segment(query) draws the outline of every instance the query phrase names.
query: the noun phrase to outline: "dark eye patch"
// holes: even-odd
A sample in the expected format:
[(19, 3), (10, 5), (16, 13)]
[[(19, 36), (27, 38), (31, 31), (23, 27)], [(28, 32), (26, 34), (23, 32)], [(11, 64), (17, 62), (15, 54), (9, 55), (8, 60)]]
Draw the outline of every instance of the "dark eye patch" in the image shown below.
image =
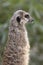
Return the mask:
[(27, 14), (26, 13), (25, 18), (29, 18), (29, 15)]

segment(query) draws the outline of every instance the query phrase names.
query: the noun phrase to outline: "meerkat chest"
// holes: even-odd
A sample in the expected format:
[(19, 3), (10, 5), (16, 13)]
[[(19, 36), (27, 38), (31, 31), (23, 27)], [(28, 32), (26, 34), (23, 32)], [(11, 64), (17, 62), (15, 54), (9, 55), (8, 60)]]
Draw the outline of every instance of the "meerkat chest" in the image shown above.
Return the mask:
[(26, 43), (29, 43), (28, 39), (28, 35), (26, 29), (25, 30), (25, 34), (24, 32)]

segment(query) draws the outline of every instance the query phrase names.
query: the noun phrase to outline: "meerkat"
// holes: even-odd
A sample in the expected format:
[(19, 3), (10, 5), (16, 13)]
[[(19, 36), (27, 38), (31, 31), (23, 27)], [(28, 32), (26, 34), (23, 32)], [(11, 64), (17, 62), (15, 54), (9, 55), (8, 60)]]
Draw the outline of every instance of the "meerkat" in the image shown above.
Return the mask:
[(7, 43), (4, 51), (3, 60), (3, 65), (28, 65), (29, 61), (30, 49), (29, 41), (28, 38), (27, 31), (25, 25), (25, 24), (33, 21), (33, 20), (29, 13), (25, 11), (21, 10), (19, 10), (15, 12), (11, 18), (9, 26), (9, 30)]

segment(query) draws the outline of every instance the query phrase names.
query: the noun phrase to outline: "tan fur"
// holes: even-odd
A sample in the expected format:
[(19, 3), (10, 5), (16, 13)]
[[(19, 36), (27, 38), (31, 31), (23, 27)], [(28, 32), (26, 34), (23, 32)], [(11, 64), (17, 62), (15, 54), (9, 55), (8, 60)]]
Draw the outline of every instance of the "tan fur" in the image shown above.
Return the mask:
[(9, 31), (7, 43), (5, 48), (3, 60), (3, 65), (28, 65), (29, 60), (29, 56), (30, 52), (29, 54), (30, 50), (30, 47), (28, 39), (27, 32), (25, 26), (24, 22), (25, 24), (25, 19), (21, 20), (20, 26), (17, 22), (16, 19), (16, 18), (19, 14), (21, 17), (25, 17), (23, 16), (28, 12), (26, 12), (22, 10), (17, 10), (19, 11), (16, 11), (12, 17), (10, 22)]

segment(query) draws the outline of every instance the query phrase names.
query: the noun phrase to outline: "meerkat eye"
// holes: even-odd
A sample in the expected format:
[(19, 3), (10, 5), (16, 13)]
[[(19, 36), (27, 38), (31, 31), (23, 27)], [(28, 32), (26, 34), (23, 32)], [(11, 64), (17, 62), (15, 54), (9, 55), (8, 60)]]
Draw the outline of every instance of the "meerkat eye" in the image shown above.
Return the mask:
[(27, 14), (26, 13), (25, 18), (29, 18), (29, 15)]
[(21, 21), (21, 18), (18, 16), (16, 19), (18, 23)]

